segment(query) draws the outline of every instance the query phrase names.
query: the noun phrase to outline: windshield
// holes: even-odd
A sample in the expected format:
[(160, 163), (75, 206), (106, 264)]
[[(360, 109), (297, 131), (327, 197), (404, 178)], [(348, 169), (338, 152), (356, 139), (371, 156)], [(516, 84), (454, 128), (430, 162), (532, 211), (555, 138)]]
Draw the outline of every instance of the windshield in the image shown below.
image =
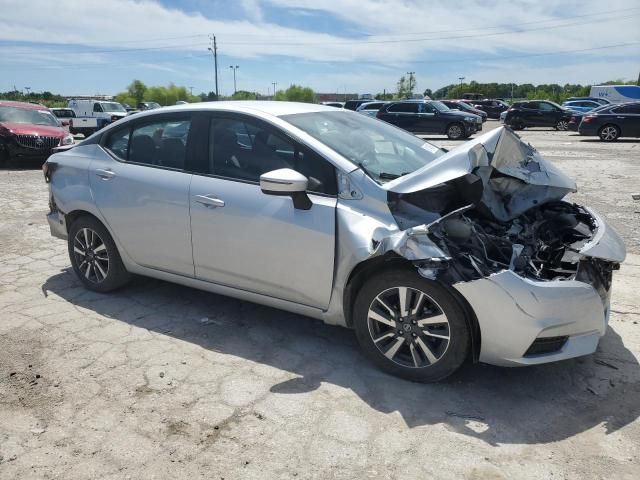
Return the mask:
[(344, 111), (335, 112), (317, 112), (285, 115), (280, 117), (320, 141), (356, 165), (360, 166), (369, 176), (379, 183), (384, 183), (421, 168), (445, 153), (441, 149), (385, 122), (362, 115)]
[(104, 112), (115, 112), (126, 113), (126, 111), (123, 106), (119, 103), (115, 102), (101, 102), (101, 106), (102, 106)]
[(437, 101), (433, 101), (429, 103), (440, 112), (445, 112), (451, 110), (446, 105), (441, 102)]
[(59, 126), (57, 119), (52, 114), (47, 111), (0, 106), (0, 122), (6, 122), (52, 126)]

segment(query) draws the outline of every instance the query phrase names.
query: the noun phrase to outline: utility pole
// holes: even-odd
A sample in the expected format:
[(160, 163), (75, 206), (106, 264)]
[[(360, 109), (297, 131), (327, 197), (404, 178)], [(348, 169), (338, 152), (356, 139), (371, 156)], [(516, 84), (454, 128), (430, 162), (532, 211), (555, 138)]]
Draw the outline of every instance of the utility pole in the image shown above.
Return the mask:
[(458, 77), (458, 78), (460, 82), (460, 94), (459, 98), (462, 98), (463, 95), (462, 90), (462, 85), (463, 79), (464, 81), (466, 77), (462, 76), (460, 77)]
[(193, 96), (193, 92), (192, 94), (194, 86), (190, 86), (188, 87), (190, 90), (190, 95)]
[(216, 39), (215, 35), (210, 35), (210, 41), (212, 46), (207, 49), (212, 52), (214, 58), (215, 86), (216, 100), (219, 100), (218, 79), (218, 73), (217, 50), (217, 46)]
[(273, 99), (275, 99), (276, 91), (277, 82), (273, 81), (275, 82), (272, 82), (273, 88)]

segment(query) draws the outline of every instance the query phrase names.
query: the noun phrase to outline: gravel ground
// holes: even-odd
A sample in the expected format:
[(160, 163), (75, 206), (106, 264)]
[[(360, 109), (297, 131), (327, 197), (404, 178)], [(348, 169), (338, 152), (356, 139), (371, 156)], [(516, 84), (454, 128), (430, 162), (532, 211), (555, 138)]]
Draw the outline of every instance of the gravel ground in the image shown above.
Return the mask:
[[(521, 135), (578, 181), (580, 190), (573, 199), (594, 206), (617, 227), (627, 242), (630, 256), (615, 277), (610, 327), (595, 356), (518, 370), (470, 364), (444, 383), (433, 385), (414, 384), (379, 373), (364, 360), (350, 331), (291, 314), (158, 281), (139, 278), (123, 290), (105, 296), (84, 290), (70, 271), (65, 243), (50, 237), (46, 222), (47, 194), (40, 170), (0, 169), (0, 478), (121, 479), (125, 478), (290, 479), (416, 478), (525, 479), (640, 478), (640, 369), (640, 297), (640, 203), (633, 204), (630, 194), (640, 190), (640, 142), (627, 140), (608, 145), (565, 132), (526, 130)], [(430, 137), (437, 145), (455, 146), (443, 138)]]

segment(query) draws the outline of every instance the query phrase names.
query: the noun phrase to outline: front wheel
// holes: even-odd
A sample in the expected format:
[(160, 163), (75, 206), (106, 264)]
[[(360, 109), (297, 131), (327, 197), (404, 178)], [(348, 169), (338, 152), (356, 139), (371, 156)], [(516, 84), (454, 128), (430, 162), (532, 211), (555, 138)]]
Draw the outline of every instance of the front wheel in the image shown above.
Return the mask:
[(461, 366), (468, 354), (470, 339), (464, 311), (452, 294), (441, 284), (421, 277), (415, 272), (408, 270), (394, 270), (381, 273), (365, 283), (358, 294), (354, 307), (354, 326), (358, 340), (366, 356), (385, 372), (414, 381), (435, 382), (449, 376)]
[(457, 140), (461, 139), (465, 137), (465, 130), (463, 125), (458, 123), (453, 123), (447, 127), (446, 132), (448, 138), (452, 140)]
[(561, 120), (556, 124), (555, 129), (559, 131), (564, 131), (568, 130), (569, 123), (565, 120)]
[(82, 216), (71, 225), (68, 238), (68, 250), (73, 269), (85, 287), (93, 291), (106, 292), (119, 288), (128, 282), (130, 276), (123, 264), (116, 246), (111, 236), (104, 226), (96, 219), (90, 216)]
[(617, 126), (613, 125), (605, 125), (599, 130), (598, 135), (602, 141), (613, 141), (617, 140), (620, 135), (620, 130)]

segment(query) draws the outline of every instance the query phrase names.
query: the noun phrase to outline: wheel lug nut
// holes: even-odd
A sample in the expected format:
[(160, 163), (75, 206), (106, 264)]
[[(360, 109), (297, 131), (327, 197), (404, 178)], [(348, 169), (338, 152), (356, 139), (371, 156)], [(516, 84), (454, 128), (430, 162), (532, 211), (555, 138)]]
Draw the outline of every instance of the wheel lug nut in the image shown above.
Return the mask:
[(414, 337), (417, 337), (417, 334), (416, 333), (412, 333), (413, 338)]

